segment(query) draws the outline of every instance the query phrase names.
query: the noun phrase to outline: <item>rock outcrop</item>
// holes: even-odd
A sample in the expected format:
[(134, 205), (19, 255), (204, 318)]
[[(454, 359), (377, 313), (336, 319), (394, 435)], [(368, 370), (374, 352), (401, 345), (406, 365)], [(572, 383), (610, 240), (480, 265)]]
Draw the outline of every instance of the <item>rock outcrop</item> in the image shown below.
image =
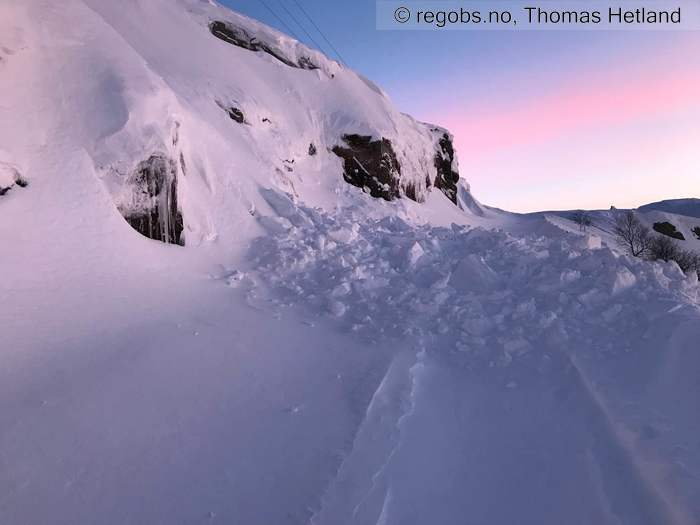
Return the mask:
[(343, 175), (345, 181), (364, 190), (373, 197), (380, 198), (390, 201), (401, 197), (401, 168), (391, 143), (388, 139), (372, 140), (372, 136), (349, 134), (342, 137), (345, 146), (336, 145), (331, 151), (344, 160)]
[(119, 206), (119, 210), (129, 224), (138, 232), (149, 238), (167, 243), (184, 245), (183, 231), (184, 227), (183, 217), (178, 205), (177, 194), (177, 163), (163, 154), (155, 154), (139, 164), (127, 181), (128, 186), (131, 190), (130, 198)]
[(439, 147), (434, 159), (434, 164), (437, 170), (437, 175), (433, 185), (441, 190), (454, 204), (458, 205), (458, 190), (457, 186), (459, 179), (459, 174), (455, 166), (455, 153), (452, 138), (449, 134), (436, 128), (432, 131), (442, 133), (438, 143)]
[(312, 70), (318, 69), (318, 66), (314, 64), (310, 57), (302, 56), (295, 62), (284, 54), (282, 50), (278, 49), (269, 43), (258, 40), (255, 36), (250, 35), (246, 30), (229, 23), (221, 21), (213, 21), (209, 27), (212, 35), (230, 44), (255, 52), (265, 52), (288, 66), (299, 69)]
[(668, 222), (658, 222), (653, 225), (653, 229), (660, 234), (665, 235), (674, 239), (685, 241), (685, 236), (681, 232), (677, 230), (676, 226)]
[(15, 187), (24, 188), (28, 186), (27, 180), (22, 177), (17, 167), (9, 163), (0, 162), (0, 197), (6, 194)]
[(237, 107), (231, 105), (227, 105), (219, 101), (216, 101), (217, 105), (226, 112), (230, 119), (240, 124), (247, 124), (246, 120), (245, 115), (241, 109)]

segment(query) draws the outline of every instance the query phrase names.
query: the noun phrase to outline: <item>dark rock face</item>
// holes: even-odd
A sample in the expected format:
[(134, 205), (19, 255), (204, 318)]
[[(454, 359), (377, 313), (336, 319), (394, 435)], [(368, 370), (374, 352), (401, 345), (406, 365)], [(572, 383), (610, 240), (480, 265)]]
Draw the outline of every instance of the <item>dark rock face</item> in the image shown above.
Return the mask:
[(233, 107), (227, 109), (227, 112), (230, 118), (238, 123), (245, 123), (245, 117), (243, 113), (240, 109)]
[(128, 223), (138, 232), (149, 238), (167, 243), (184, 245), (184, 239), (182, 235), (184, 227), (182, 212), (178, 209), (177, 192), (177, 167), (175, 162), (163, 155), (152, 155), (150, 158), (140, 163), (129, 179), (129, 183), (133, 188), (133, 199), (128, 207), (121, 207), (120, 211)]
[(309, 70), (314, 70), (319, 69), (312, 61), (309, 57), (303, 56), (299, 58), (298, 63), (298, 67), (302, 69)]
[(5, 187), (0, 186), (0, 196), (3, 196), (16, 186), (22, 188), (26, 188), (29, 184), (27, 180), (22, 178), (17, 174), (15, 177), (14, 183), (12, 185)]
[(230, 119), (240, 124), (247, 124), (245, 117), (245, 115), (241, 109), (235, 106), (228, 104), (226, 104), (216, 99), (216, 104), (223, 110), (226, 112)]
[(693, 232), (699, 240), (700, 238), (700, 226), (693, 228)]
[(668, 222), (660, 222), (654, 224), (653, 227), (654, 230), (659, 233), (678, 240), (686, 240), (683, 234), (677, 230), (676, 226)]
[[(372, 141), (372, 137), (352, 134), (341, 137), (348, 147), (336, 146), (331, 151), (344, 160), (344, 180), (353, 185), (367, 190), (372, 197), (384, 199), (390, 201), (401, 197), (400, 186), (401, 169), (390, 141), (386, 139)], [(408, 198), (415, 198), (415, 190), (412, 197), (407, 193)]]
[(267, 43), (258, 40), (254, 37), (250, 35), (243, 29), (221, 21), (213, 21), (209, 27), (212, 35), (230, 44), (255, 52), (264, 52), (272, 56), (283, 63), (294, 68), (309, 70), (314, 70), (319, 68), (308, 57), (301, 57), (296, 64), (283, 54), (280, 50), (276, 49)]
[(309, 145), (309, 149), (308, 152), (309, 156), (314, 156), (317, 154), (317, 150), (316, 146), (312, 143)]
[(446, 133), (443, 134), (439, 141), (439, 149), (436, 153), (434, 164), (437, 170), (437, 175), (434, 185), (444, 193), (454, 204), (458, 204), (457, 195), (457, 184), (459, 180), (459, 173), (453, 167), (455, 156), (454, 148), (451, 137)]

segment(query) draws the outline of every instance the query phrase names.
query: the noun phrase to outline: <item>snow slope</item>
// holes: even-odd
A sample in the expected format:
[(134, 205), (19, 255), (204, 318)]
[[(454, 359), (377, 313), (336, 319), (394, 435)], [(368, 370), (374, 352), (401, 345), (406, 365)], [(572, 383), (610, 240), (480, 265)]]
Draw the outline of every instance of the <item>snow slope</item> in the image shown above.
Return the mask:
[[(330, 151), (347, 132), (388, 138), (401, 165), (401, 184), (438, 177), (434, 156), (441, 134), (395, 111), (380, 90), (364, 79), (270, 29), (205, 1), (10, 0), (0, 4), (0, 167), (0, 185), (14, 185), (0, 199), (0, 524), (144, 523), (391, 524), (517, 523), (694, 524), (700, 519), (699, 286), (675, 267), (627, 258), (594, 235), (579, 234), (565, 219), (517, 216), (481, 207), (461, 181), (456, 205), (437, 188), (419, 190), (420, 201), (375, 199), (343, 180), (343, 161)], [(185, 247), (146, 239), (124, 221), (125, 209), (170, 211), (172, 204), (141, 193), (141, 178), (173, 189), (183, 220)], [(243, 49), (211, 36), (209, 22), (220, 19), (237, 24), (292, 64), (314, 64), (318, 69), (289, 66), (268, 52)], [(166, 176), (161, 180), (142, 166), (156, 154)], [(236, 106), (249, 124), (236, 122), (223, 108)]]
[[(700, 219), (690, 215), (684, 215), (656, 209), (652, 207), (643, 206), (636, 210), (636, 217), (652, 231), (655, 224), (667, 222), (675, 226), (677, 231), (683, 235), (684, 239), (675, 241), (680, 248), (700, 253), (700, 236), (696, 231), (700, 231)], [(616, 247), (617, 243), (613, 234), (614, 224), (620, 213), (624, 213), (628, 210), (597, 210), (587, 212), (593, 223), (588, 230), (593, 234), (599, 236), (607, 246)], [(573, 211), (551, 212), (533, 214), (534, 220), (544, 219), (565, 231), (574, 232), (579, 231), (579, 227), (575, 222), (574, 217), (577, 212)]]
[(696, 218), (700, 218), (700, 199), (696, 198), (692, 198), (688, 199), (679, 199), (663, 201), (658, 202), (645, 205), (638, 208), (642, 211), (656, 210)]

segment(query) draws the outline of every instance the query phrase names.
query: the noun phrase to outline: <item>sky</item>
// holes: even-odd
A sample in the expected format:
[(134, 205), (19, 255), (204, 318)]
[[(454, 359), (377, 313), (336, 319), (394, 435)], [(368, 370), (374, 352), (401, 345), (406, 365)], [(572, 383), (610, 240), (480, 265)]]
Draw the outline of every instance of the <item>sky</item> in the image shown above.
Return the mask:
[[(488, 205), (519, 212), (560, 209), (630, 207), (668, 198), (700, 197), (700, 32), (612, 31), (377, 31), (374, 0), (298, 0), (349, 65), (382, 87), (400, 109), (418, 119), (446, 127), (454, 134), (461, 176), (468, 181), (476, 198)], [(307, 21), (293, 0), (226, 0), (221, 3), (289, 33), (268, 7), (312, 47), (317, 47), (295, 23)], [(333, 53), (309, 23), (305, 28), (329, 54)]]

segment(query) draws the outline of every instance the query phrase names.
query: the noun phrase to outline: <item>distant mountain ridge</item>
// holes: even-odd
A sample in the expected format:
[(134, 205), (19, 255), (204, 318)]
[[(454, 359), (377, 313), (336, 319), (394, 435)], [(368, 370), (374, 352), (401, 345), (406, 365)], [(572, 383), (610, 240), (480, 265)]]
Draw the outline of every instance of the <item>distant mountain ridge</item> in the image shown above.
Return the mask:
[(700, 199), (696, 198), (688, 198), (686, 199), (675, 199), (659, 201), (641, 206), (637, 209), (641, 211), (659, 211), (692, 217), (700, 218)]

